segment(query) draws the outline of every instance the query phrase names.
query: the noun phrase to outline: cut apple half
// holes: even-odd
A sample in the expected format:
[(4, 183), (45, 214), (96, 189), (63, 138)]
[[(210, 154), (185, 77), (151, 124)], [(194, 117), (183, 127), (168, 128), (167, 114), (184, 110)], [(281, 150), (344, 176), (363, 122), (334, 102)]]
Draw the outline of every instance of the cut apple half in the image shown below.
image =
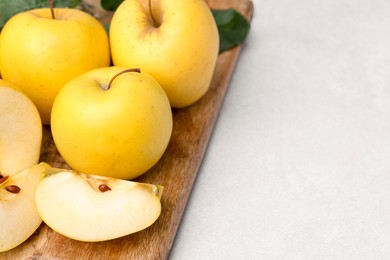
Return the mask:
[(161, 205), (160, 200), (163, 190), (162, 186), (136, 182), (81, 173), (69, 170), (51, 168), (37, 186), (35, 194), (35, 205), (41, 217), (46, 224), (55, 231), (65, 236), (76, 240), (94, 242), (115, 239), (147, 228), (157, 220), (161, 212)]
[(1, 225), (0, 240), (0, 252), (7, 251), (19, 245), (29, 238), (37, 229), (40, 225), (42, 221), (34, 205), (34, 191), (40, 179), (44, 173), (50, 166), (44, 163), (38, 164), (24, 170), (18, 174), (11, 176), (4, 176), (0, 177), (0, 221)]
[(42, 123), (37, 109), (33, 102), (21, 91), (11, 84), (5, 81), (0, 79), (0, 174), (3, 176), (10, 176), (16, 174), (29, 167), (38, 163), (42, 140)]

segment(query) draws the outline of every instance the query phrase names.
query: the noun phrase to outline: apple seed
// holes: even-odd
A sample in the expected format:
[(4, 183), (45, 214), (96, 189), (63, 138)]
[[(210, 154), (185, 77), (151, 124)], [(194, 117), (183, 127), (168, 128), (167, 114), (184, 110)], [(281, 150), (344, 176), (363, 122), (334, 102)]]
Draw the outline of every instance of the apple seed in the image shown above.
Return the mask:
[(112, 189), (105, 184), (100, 184), (99, 187), (98, 187), (101, 192), (105, 192), (110, 190)]
[(8, 192), (15, 194), (19, 193), (21, 189), (20, 188), (19, 186), (15, 185), (10, 185), (5, 188)]
[(0, 175), (0, 184), (4, 183), (8, 178), (8, 176), (4, 176)]

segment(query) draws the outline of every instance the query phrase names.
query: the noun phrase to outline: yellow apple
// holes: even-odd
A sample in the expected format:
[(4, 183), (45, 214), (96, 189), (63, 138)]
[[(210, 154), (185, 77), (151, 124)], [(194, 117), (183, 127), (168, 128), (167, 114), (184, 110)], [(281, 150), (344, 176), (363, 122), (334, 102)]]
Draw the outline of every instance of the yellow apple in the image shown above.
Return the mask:
[(166, 92), (172, 106), (178, 108), (190, 105), (202, 97), (208, 90), (215, 67), (219, 48), (219, 37), (216, 24), (209, 8), (203, 0), (125, 0), (118, 8), (114, 14), (110, 27), (110, 35), (111, 53), (114, 65), (130, 67), (139, 67), (157, 80)]
[(11, 176), (2, 176), (0, 179), (0, 221), (1, 225), (0, 240), (0, 252), (6, 251), (16, 247), (29, 238), (37, 229), (40, 225), (42, 221), (35, 207), (34, 200), (34, 195), (35, 189), (46, 169), (51, 167), (48, 165), (43, 163), (41, 164), (34, 165), (15, 175)]
[(70, 81), (61, 89), (56, 98), (53, 105), (51, 120), (51, 127), (53, 138), (59, 152), (72, 169), (83, 172), (124, 179), (132, 179), (144, 173), (158, 161), (165, 151), (170, 139), (172, 130), (172, 113), (168, 98), (163, 90), (156, 80), (144, 72), (126, 72), (126, 68), (116, 67), (106, 67), (90, 71)]
[(38, 162), (40, 156), (42, 137), (42, 123), (37, 109), (30, 99), (20, 90), (10, 83), (0, 79), (0, 175), (7, 176), (16, 174)]
[(108, 240), (120, 237), (145, 229), (154, 223), (158, 218), (161, 212), (161, 206), (160, 199), (163, 191), (163, 187), (150, 184), (134, 182), (118, 179), (86, 174), (68, 170), (54, 168), (49, 170), (37, 186), (34, 199), (37, 210), (45, 223), (54, 230), (63, 235), (76, 240), (94, 242)]
[(93, 16), (76, 9), (54, 9), (55, 19), (51, 18), (51, 12), (49, 8), (31, 10), (17, 14), (6, 23), (2, 31), (0, 39), (0, 69), (3, 78), (17, 86), (29, 96), (37, 107), (44, 124), (49, 124), (51, 107), (56, 94), (63, 85), (71, 79), (92, 69), (110, 65), (110, 54), (108, 36), (103, 26)]

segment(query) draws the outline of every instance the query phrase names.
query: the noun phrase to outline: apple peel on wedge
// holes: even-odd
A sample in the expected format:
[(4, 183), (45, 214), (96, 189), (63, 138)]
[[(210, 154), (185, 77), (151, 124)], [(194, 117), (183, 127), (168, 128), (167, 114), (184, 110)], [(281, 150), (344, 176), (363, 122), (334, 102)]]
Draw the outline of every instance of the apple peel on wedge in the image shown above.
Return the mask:
[(161, 212), (161, 198), (163, 187), (156, 185), (81, 173), (71, 170), (51, 168), (37, 186), (35, 194), (35, 205), (41, 217), (46, 224), (55, 231), (74, 240), (93, 242), (109, 240), (125, 236), (147, 228), (157, 220)]
[(12, 176), (4, 176), (0, 178), (0, 221), (1, 225), (0, 240), (0, 252), (7, 251), (18, 246), (30, 237), (35, 232), (42, 222), (42, 221), (34, 205), (34, 195), (35, 189), (46, 169), (50, 167), (46, 163), (41, 163), (28, 168), (19, 173)]

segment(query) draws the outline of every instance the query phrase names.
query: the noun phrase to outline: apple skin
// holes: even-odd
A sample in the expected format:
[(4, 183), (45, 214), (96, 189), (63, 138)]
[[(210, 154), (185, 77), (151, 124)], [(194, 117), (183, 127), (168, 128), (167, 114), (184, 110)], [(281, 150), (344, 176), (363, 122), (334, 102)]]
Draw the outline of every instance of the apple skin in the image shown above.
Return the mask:
[[(110, 26), (110, 34), (111, 54), (114, 66), (139, 67), (157, 80), (166, 92), (172, 107), (181, 108), (192, 104), (202, 97), (208, 90), (216, 64), (219, 48), (219, 38), (217, 26), (209, 8), (203, 0), (188, 0), (184, 1), (170, 0), (150, 0), (153, 17), (150, 15), (149, 0), (125, 0), (117, 9), (113, 16)], [(153, 18), (157, 21), (157, 27), (153, 21)]]
[(95, 68), (107, 66), (110, 64), (110, 54), (108, 36), (103, 26), (92, 16), (77, 9), (55, 9), (56, 20), (52, 20), (49, 8), (31, 10), (15, 15), (5, 24), (0, 37), (0, 70), (4, 79), (15, 85), (27, 94), (37, 106), (44, 124), (50, 124), (50, 113), (53, 101), (60, 88), (69, 80), (85, 72)]
[(37, 108), (25, 93), (10, 83), (0, 79), (0, 166), (0, 174), (4, 176), (9, 176), (14, 175), (31, 166), (38, 163), (41, 151), (42, 137), (42, 123)]
[(51, 127), (53, 138), (59, 152), (72, 169), (80, 172), (89, 173), (123, 179), (133, 179), (144, 173), (158, 161), (165, 151), (170, 139), (172, 131), (172, 113), (168, 98), (158, 82), (146, 73), (129, 72), (116, 77), (109, 90), (102, 90), (117, 73), (122, 72), (126, 68), (116, 67), (106, 67), (90, 71), (68, 82), (60, 91), (54, 101), (51, 120)]

